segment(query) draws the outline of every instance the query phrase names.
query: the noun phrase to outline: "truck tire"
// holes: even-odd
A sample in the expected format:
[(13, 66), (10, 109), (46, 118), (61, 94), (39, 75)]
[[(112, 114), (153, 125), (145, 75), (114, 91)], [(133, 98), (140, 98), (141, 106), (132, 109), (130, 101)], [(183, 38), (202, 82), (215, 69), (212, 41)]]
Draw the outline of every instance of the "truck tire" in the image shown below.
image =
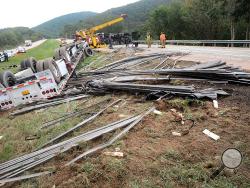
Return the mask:
[(28, 58), (25, 62), (25, 64), (27, 68), (31, 68), (34, 73), (38, 72), (37, 71), (36, 67), (37, 61), (36, 62), (35, 58), (32, 57)]
[(0, 73), (0, 83), (5, 87), (10, 87), (15, 85), (17, 81), (16, 80), (15, 76), (12, 72), (8, 71), (3, 71), (5, 72)]
[(21, 70), (23, 70), (27, 69), (26, 62), (26, 60), (22, 60), (20, 64), (21, 68)]
[(87, 47), (84, 49), (85, 53), (88, 57), (93, 56), (93, 50), (89, 47)]
[(57, 49), (56, 49), (53, 57), (54, 57), (55, 60), (64, 59), (67, 61), (65, 62), (70, 62), (71, 61), (68, 54), (67, 55), (66, 47), (61, 47)]
[(43, 60), (39, 60), (36, 65), (36, 68), (37, 72), (40, 72), (44, 70), (44, 61)]
[(44, 60), (43, 64), (44, 70), (50, 69), (49, 70), (51, 71), (56, 82), (57, 83), (59, 83), (61, 80), (61, 75), (59, 69), (57, 65), (53, 59), (47, 59), (45, 60)]
[(57, 50), (56, 48), (54, 54), (53, 58), (56, 60), (62, 59), (60, 58), (60, 54), (59, 47)]

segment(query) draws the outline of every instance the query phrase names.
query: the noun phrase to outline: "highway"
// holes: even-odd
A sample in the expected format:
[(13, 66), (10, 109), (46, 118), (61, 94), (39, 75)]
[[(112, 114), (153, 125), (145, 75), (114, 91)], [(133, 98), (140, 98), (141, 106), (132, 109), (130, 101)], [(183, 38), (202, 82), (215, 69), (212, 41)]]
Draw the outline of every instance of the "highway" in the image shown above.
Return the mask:
[(217, 60), (221, 60), (227, 62), (228, 64), (232, 64), (235, 66), (239, 66), (243, 68), (243, 69), (250, 70), (250, 48), (226, 47), (215, 47), (193, 46), (187, 46), (167, 45), (165, 49), (159, 48), (159, 46), (158, 45), (154, 45), (150, 48), (148, 49), (146, 45), (139, 45), (139, 47), (145, 48), (146, 52), (165, 52), (163, 51), (173, 52), (179, 51), (180, 52), (189, 52), (190, 54), (183, 57), (179, 60), (191, 61), (200, 62), (204, 62)]
[(38, 41), (32, 42), (32, 45), (27, 47), (26, 45), (25, 48), (27, 50), (28, 50), (36, 47), (40, 45), (46, 41), (48, 39), (43, 39)]

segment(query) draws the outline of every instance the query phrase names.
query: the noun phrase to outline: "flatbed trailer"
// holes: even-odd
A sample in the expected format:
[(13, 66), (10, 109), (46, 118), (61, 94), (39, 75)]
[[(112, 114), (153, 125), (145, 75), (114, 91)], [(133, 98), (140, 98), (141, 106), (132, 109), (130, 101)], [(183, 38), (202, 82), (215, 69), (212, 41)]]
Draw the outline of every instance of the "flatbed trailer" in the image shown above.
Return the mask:
[[(77, 65), (82, 60), (85, 55), (88, 56), (91, 54), (90, 49), (86, 41), (81, 42), (69, 44), (63, 48), (65, 49), (61, 55), (60, 49), (56, 50), (53, 62), (53, 66), (57, 68), (57, 70), (50, 68), (40, 71), (34, 72), (34, 69), (32, 72), (32, 67), (27, 68), (15, 74), (20, 80), (24, 79), (25, 81), (22, 82), (9, 87), (0, 87), (0, 110), (7, 110), (14, 107), (31, 103), (37, 101), (51, 98), (60, 95), (65, 87), (67, 82), (74, 72)], [(55, 74), (60, 75), (60, 82), (57, 82), (55, 78)], [(40, 61), (36, 62), (38, 67), (39, 62)]]

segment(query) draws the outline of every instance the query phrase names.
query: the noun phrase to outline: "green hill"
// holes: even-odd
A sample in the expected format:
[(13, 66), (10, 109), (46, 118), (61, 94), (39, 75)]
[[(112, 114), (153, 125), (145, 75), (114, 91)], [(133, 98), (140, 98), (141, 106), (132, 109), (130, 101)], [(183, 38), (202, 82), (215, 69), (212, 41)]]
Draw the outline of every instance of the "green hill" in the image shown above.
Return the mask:
[(43, 23), (31, 29), (37, 32), (39, 32), (43, 34), (47, 37), (59, 37), (63, 30), (65, 25), (70, 24), (75, 24), (81, 20), (83, 20), (89, 17), (96, 15), (98, 13), (90, 12), (76, 12), (78, 13), (73, 13), (57, 17), (53, 19)]
[[(119, 24), (117, 24), (104, 30), (106, 32), (130, 32), (140, 28), (144, 27), (145, 23), (149, 17), (150, 13), (153, 10), (161, 5), (165, 5), (173, 1), (171, 0), (143, 0), (124, 6), (110, 9), (104, 12), (91, 17), (87, 18), (82, 21), (79, 22), (72, 27), (75, 30), (84, 28), (88, 28), (93, 26), (110, 20), (117, 17), (122, 14), (127, 14), (128, 18), (123, 22)], [(67, 30), (63, 33), (68, 32)]]
[(26, 40), (30, 40), (35, 41), (43, 38), (43, 35), (30, 29), (26, 27), (16, 27), (14, 28), (10, 28), (0, 29), (0, 50), (15, 47), (20, 44), (24, 44), (25, 39)]

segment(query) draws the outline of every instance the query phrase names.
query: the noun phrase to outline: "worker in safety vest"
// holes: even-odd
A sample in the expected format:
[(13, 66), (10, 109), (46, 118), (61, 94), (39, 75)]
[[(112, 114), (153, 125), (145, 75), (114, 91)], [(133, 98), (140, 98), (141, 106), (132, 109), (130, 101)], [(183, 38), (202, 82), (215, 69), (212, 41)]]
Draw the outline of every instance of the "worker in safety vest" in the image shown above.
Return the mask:
[(149, 31), (147, 34), (146, 41), (149, 49), (150, 48), (151, 48), (152, 41), (152, 37)]
[(161, 44), (161, 48), (165, 48), (166, 42), (166, 36), (164, 32), (161, 32), (160, 39)]

